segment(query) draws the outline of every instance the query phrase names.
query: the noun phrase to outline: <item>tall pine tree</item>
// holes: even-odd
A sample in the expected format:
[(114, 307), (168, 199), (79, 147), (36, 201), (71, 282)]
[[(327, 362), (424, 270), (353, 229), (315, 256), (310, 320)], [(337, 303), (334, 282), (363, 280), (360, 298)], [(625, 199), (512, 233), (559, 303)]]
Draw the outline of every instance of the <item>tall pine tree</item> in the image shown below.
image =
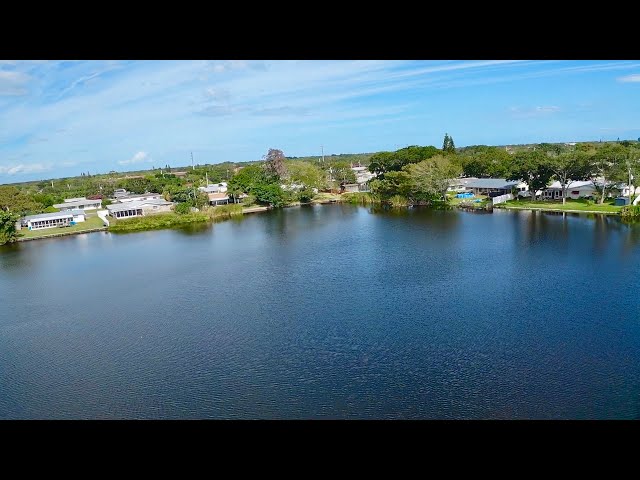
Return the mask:
[(455, 153), (455, 146), (452, 137), (447, 134), (449, 133), (445, 133), (445, 135), (442, 149), (444, 153)]

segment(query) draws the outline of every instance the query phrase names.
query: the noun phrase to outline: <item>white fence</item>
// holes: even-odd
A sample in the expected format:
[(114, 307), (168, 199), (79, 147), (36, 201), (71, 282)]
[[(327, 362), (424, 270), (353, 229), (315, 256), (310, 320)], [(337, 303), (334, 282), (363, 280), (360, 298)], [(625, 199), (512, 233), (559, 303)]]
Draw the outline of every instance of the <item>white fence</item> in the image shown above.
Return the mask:
[(493, 198), (492, 200), (494, 205), (505, 202), (509, 200), (513, 200), (513, 195), (509, 193), (510, 194), (501, 195)]

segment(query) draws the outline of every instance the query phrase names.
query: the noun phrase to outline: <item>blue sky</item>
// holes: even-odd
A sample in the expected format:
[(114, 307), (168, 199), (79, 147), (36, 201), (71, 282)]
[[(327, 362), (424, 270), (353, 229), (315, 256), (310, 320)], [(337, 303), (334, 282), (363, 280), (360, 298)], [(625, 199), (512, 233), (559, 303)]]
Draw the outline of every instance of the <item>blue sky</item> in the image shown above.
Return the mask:
[(417, 144), (441, 146), (445, 131), (452, 135), (457, 146), (640, 138), (640, 61), (477, 61), (346, 61), (272, 61), (24, 61), (0, 60), (0, 183), (74, 175), (84, 172), (97, 173), (189, 164), (191, 151), (197, 164), (257, 160), (270, 148), (280, 148), (288, 156), (319, 155), (322, 144), (326, 154), (372, 152)]

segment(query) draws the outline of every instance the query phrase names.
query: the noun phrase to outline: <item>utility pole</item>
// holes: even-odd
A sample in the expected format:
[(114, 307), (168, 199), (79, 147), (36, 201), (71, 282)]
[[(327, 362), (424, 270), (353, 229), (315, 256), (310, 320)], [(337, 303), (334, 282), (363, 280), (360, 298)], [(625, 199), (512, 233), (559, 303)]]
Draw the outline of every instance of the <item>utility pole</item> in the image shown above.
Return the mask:
[(208, 180), (208, 172), (205, 172), (206, 180), (206, 186), (207, 186), (209, 185)]
[(192, 166), (192, 170), (196, 169), (195, 168), (194, 165), (193, 154), (191, 151), (191, 158)]
[(322, 160), (323, 166), (325, 161), (324, 156), (324, 152), (323, 147), (321, 144)]

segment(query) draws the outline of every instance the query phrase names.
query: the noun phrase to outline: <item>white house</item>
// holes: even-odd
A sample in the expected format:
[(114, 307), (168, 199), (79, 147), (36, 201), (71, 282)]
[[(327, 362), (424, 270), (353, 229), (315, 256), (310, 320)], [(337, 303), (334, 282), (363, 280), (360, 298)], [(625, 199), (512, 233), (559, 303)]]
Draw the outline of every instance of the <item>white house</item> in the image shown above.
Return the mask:
[[(569, 183), (567, 190), (567, 198), (576, 199), (593, 196), (598, 190), (592, 181), (574, 181)], [(555, 181), (545, 189), (544, 189), (542, 194), (544, 199), (562, 199), (562, 186), (559, 181)]]
[(214, 184), (210, 184), (205, 187), (200, 187), (197, 189), (207, 194), (212, 193), (223, 193), (227, 192), (228, 188), (227, 187), (227, 182), (219, 182), (221, 183)]
[(474, 194), (479, 195), (477, 194), (501, 195), (511, 193), (514, 188), (516, 189), (518, 193), (528, 191), (528, 185), (525, 183), (517, 180), (513, 181), (502, 178), (478, 178), (476, 179), (468, 179), (465, 184), (465, 187), (472, 190)]
[(369, 171), (368, 167), (362, 166), (355, 166), (350, 169), (355, 173), (356, 177), (356, 183), (361, 184), (366, 183), (377, 176), (376, 174)]
[(52, 206), (60, 211), (77, 210), (93, 210), (101, 208), (102, 204), (102, 199), (90, 200), (84, 197), (65, 199), (63, 204), (56, 204)]
[(21, 220), (21, 226), (27, 227), (30, 230), (34, 230), (50, 228), (71, 226), (85, 221), (86, 216), (84, 210), (68, 210), (63, 212), (48, 213), (23, 217)]
[(117, 194), (114, 193), (113, 203), (123, 203), (144, 201), (155, 200), (164, 200), (163, 194), (149, 192), (142, 194), (132, 194), (125, 191), (127, 193), (122, 193), (120, 192)]
[(462, 178), (451, 179), (447, 188), (447, 192), (456, 192), (456, 193), (465, 191), (469, 188), (467, 186), (470, 181), (474, 181), (479, 179), (476, 177), (460, 177)]
[(125, 218), (143, 216), (171, 211), (174, 204), (163, 199), (151, 199), (147, 200), (129, 201), (121, 203), (116, 203), (106, 206), (110, 216), (117, 218)]

